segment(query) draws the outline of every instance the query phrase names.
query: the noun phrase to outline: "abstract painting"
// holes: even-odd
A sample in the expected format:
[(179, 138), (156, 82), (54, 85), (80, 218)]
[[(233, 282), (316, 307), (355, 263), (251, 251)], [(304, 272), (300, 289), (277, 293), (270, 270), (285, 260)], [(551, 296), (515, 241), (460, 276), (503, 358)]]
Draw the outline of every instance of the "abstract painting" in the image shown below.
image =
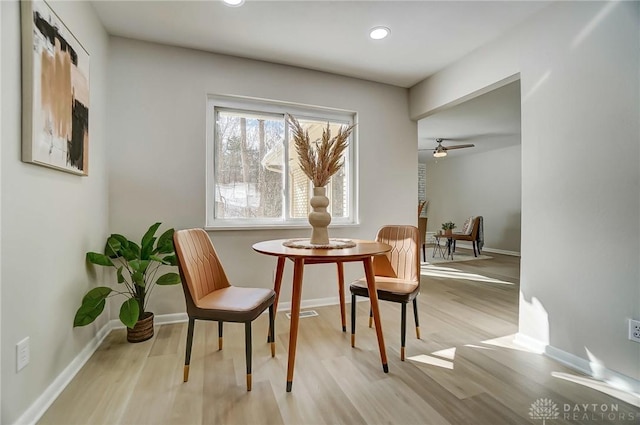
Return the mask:
[(88, 175), (89, 111), (89, 54), (45, 1), (38, 0), (22, 2), (23, 117), (22, 161), (45, 166), (80, 175)]

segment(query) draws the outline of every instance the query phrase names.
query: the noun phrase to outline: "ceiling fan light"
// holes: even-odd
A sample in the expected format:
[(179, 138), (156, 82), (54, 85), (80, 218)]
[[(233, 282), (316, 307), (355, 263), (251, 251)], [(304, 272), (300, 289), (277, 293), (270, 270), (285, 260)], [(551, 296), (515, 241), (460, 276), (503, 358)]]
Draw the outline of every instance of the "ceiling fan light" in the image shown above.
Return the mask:
[(244, 0), (222, 0), (225, 5), (232, 7), (239, 7), (243, 5), (244, 4)]
[(434, 150), (433, 156), (436, 158), (445, 157), (447, 154), (448, 153), (444, 150), (436, 150), (435, 152)]

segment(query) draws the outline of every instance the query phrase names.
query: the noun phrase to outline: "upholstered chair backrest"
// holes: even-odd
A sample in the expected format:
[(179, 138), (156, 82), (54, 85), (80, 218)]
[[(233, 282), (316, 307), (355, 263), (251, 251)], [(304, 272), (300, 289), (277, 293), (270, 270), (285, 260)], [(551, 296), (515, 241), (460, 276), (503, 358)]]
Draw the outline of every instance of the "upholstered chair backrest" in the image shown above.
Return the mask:
[(395, 277), (401, 279), (415, 282), (419, 282), (420, 278), (419, 235), (418, 227), (407, 225), (389, 225), (381, 228), (377, 233), (376, 241), (387, 244), (392, 246), (392, 249), (384, 255), (374, 257), (374, 274), (380, 276)]
[(195, 303), (203, 297), (216, 290), (230, 286), (229, 282), (212, 243), (207, 233), (202, 229), (177, 230), (174, 234), (174, 246), (180, 269), (185, 297), (190, 297)]

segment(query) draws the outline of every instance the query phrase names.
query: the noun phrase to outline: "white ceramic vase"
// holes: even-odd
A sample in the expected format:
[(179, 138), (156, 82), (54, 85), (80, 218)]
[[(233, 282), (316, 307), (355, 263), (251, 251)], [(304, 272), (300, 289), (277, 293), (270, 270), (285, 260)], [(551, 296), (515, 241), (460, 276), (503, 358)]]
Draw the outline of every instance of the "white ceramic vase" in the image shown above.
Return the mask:
[(331, 215), (326, 211), (329, 204), (329, 200), (326, 196), (326, 187), (313, 187), (313, 196), (310, 200), (310, 204), (313, 210), (308, 217), (309, 222), (312, 227), (312, 233), (310, 241), (311, 244), (324, 245), (329, 244), (328, 228), (327, 228), (331, 221)]

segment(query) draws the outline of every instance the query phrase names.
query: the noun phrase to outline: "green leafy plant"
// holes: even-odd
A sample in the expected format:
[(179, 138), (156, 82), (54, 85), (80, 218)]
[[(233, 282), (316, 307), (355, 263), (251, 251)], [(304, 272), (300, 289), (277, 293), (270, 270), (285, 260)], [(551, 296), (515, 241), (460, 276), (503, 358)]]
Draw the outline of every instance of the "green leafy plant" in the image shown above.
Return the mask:
[(456, 224), (450, 221), (442, 224), (442, 230), (452, 230), (456, 228)]
[(138, 320), (144, 317), (148, 297), (156, 285), (174, 285), (181, 282), (179, 274), (172, 272), (163, 274), (156, 279), (157, 272), (163, 265), (176, 266), (177, 262), (174, 250), (173, 241), (174, 229), (169, 229), (156, 238), (155, 234), (161, 223), (155, 223), (145, 233), (139, 245), (120, 234), (111, 234), (107, 240), (104, 250), (104, 254), (93, 252), (87, 252), (86, 259), (91, 263), (102, 266), (115, 268), (118, 285), (118, 290), (103, 286), (91, 289), (83, 298), (80, 307), (77, 311), (74, 320), (74, 327), (87, 325), (91, 323), (103, 312), (107, 298), (118, 295), (123, 295), (126, 299), (121, 306), (119, 317), (122, 323), (129, 328), (133, 328)]

